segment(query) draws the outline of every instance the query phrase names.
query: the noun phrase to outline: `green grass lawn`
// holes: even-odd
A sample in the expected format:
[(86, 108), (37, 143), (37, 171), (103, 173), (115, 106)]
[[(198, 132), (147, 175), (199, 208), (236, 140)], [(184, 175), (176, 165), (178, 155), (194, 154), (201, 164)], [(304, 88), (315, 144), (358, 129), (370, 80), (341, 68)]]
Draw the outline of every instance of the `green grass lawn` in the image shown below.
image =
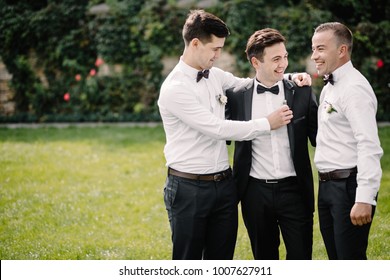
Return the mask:
[[(165, 139), (162, 127), (122, 127), (105, 126), (93, 128), (46, 128), (30, 129), (22, 128), (14, 129), (0, 128), (0, 258), (4, 260), (27, 259), (25, 260), (88, 259), (122, 260), (127, 259), (170, 259), (171, 253), (170, 231), (162, 194), (166, 175), (165, 160), (163, 154)], [(390, 192), (389, 188), (390, 164), (388, 154), (390, 150), (390, 128), (380, 128), (380, 136), (385, 155), (382, 159), (383, 176), (378, 205), (371, 232), (368, 253), (370, 259), (390, 259)], [(249, 242), (241, 218), (240, 223), (235, 259), (252, 259)], [(315, 213), (314, 244), (313, 259), (327, 259), (325, 249), (319, 232), (317, 213)], [(286, 255), (281, 245), (281, 256)]]

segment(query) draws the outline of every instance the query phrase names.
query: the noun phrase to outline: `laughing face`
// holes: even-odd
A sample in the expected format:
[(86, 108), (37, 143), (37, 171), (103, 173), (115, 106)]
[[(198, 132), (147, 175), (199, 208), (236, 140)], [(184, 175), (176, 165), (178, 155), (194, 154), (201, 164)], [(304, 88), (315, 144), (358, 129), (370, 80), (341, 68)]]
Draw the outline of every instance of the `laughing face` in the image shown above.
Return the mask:
[(283, 75), (288, 65), (288, 54), (285, 47), (285, 43), (278, 43), (264, 49), (264, 53), (263, 62), (255, 58), (252, 58), (252, 64), (256, 70), (256, 76), (259, 81), (268, 87), (272, 86), (277, 82), (283, 79)]
[(327, 30), (328, 31), (323, 31), (315, 33), (312, 38), (312, 54), (311, 58), (315, 63), (316, 68), (319, 76), (323, 76), (331, 73), (340, 66), (340, 49), (337, 45), (336, 37), (333, 35), (333, 31)]

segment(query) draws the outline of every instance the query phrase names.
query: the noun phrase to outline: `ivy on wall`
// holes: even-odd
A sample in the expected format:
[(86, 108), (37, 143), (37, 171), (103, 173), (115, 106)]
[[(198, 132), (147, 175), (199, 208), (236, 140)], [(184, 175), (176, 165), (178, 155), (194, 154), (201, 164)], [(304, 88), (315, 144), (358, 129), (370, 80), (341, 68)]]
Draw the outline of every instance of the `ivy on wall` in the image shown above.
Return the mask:
[[(0, 57), (13, 77), (11, 85), (15, 94), (16, 110), (14, 116), (0, 116), (0, 121), (104, 121), (159, 120), (156, 103), (160, 86), (164, 78), (162, 74), (163, 67), (162, 58), (166, 56), (180, 57), (183, 47), (181, 30), (188, 11), (196, 6), (182, 8), (177, 1), (168, 0), (124, 1), (112, 0), (56, 0), (18, 1), (0, 0)], [(305, 71), (305, 59), (311, 54), (311, 37), (315, 26), (326, 21), (340, 21), (348, 25), (354, 33), (355, 41), (352, 62), (371, 82), (378, 98), (378, 120), (390, 120), (390, 104), (389, 85), (390, 81), (389, 6), (385, 0), (367, 1), (306, 0), (272, 1), (231, 0), (218, 2), (215, 6), (205, 9), (225, 20), (232, 32), (225, 44), (225, 50), (235, 55), (239, 73), (246, 77), (251, 69), (244, 52), (247, 39), (255, 30), (267, 27), (279, 29), (286, 38), (289, 55), (289, 71)], [(104, 3), (110, 8), (107, 13), (91, 14), (91, 7)], [(319, 93), (320, 85), (314, 80), (314, 88)]]

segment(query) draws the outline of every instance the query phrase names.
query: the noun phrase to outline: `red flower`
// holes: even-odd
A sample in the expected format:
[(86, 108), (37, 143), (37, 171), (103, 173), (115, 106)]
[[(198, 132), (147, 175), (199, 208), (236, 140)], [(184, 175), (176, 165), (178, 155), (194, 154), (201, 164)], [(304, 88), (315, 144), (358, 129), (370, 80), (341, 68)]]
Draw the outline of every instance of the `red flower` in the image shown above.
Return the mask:
[(63, 97), (66, 102), (68, 102), (70, 99), (70, 93), (68, 92), (66, 93), (65, 93)]
[(95, 66), (98, 67), (103, 64), (104, 64), (104, 60), (100, 58), (97, 58), (95, 62)]
[(76, 81), (80, 81), (82, 77), (80, 76), (82, 75), (79, 74), (75, 75), (75, 79)]
[(89, 73), (90, 76), (95, 76), (96, 74), (96, 70), (95, 69), (91, 69)]
[(312, 74), (313, 78), (317, 79), (319, 77), (318, 72), (316, 72)]
[(381, 68), (385, 65), (384, 64), (383, 60), (379, 59), (376, 64), (377, 68)]

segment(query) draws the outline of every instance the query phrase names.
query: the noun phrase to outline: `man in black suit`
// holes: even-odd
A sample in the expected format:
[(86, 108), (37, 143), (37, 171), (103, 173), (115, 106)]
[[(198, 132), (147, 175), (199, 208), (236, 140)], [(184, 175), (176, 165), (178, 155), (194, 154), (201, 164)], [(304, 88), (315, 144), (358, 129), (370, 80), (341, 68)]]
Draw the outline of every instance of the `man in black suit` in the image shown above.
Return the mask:
[(313, 179), (308, 149), (308, 139), (315, 147), (317, 130), (317, 104), (315, 96), (312, 92), (310, 87), (299, 87), (282, 77), (288, 65), (288, 54), (285, 47), (285, 39), (277, 30), (266, 28), (255, 32), (248, 40), (246, 51), (248, 59), (256, 71), (256, 77), (250, 86), (229, 89), (226, 93), (228, 98), (226, 109), (226, 115), (228, 119), (245, 121), (265, 116), (283, 104), (287, 104), (293, 112), (292, 122), (288, 125), (260, 136), (251, 141), (236, 141), (233, 166), (233, 173), (238, 189), (241, 201), (243, 218), (251, 241), (252, 251), (255, 259), (279, 259), (280, 231), (282, 234), (287, 253), (286, 259), (312, 259), (312, 249), (314, 197)]

